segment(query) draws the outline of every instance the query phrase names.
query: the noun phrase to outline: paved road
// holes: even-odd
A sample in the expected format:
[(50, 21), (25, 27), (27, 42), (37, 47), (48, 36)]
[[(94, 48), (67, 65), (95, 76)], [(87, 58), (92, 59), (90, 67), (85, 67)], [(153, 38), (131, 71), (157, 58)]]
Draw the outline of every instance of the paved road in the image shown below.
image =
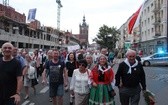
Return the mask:
[[(168, 91), (168, 67), (144, 67), (146, 73), (147, 81), (147, 88), (153, 92), (156, 96), (156, 101), (157, 101), (156, 105), (168, 105), (168, 101), (167, 97)], [(49, 102), (48, 91), (48, 86), (43, 86), (43, 85), (39, 83), (36, 87), (37, 89), (37, 94), (35, 95), (34, 96), (33, 91), (34, 90), (30, 89), (30, 98), (27, 100), (22, 99), (22, 104), (20, 105), (53, 105), (51, 104), (53, 103)], [(64, 105), (69, 105), (69, 92), (66, 92), (64, 96)], [(119, 101), (119, 97), (118, 94), (117, 94), (115, 98), (116, 104), (116, 105), (120, 105)], [(141, 94), (141, 96), (140, 105), (145, 105), (144, 99), (143, 98)], [(116, 64), (113, 68), (115, 72), (116, 72), (118, 65)], [(24, 91), (22, 91), (22, 97), (24, 97)], [(118, 89), (116, 87), (116, 92), (118, 93)]]

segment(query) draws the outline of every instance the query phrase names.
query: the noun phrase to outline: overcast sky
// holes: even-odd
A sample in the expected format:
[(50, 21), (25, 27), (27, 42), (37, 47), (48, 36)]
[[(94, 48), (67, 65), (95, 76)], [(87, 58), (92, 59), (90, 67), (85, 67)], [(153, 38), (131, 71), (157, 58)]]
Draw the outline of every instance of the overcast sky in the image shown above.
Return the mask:
[[(83, 16), (85, 15), (86, 19), (86, 22), (89, 26), (89, 42), (92, 42), (92, 40), (97, 34), (100, 27), (104, 24), (110, 27), (114, 26), (119, 29), (121, 25), (126, 22), (129, 17), (137, 10), (144, 1), (145, 0), (61, 0), (63, 7), (61, 10), (60, 29), (63, 30), (67, 30), (72, 31), (73, 34), (78, 34), (79, 32), (79, 24), (82, 23)], [(36, 19), (40, 21), (41, 25), (50, 26), (56, 28), (57, 26), (57, 7), (56, 0), (9, 0), (9, 5), (13, 7), (17, 11), (21, 13), (25, 13), (26, 17), (28, 14), (29, 9), (37, 8), (36, 15)], [(1, 4), (2, 2), (2, 0), (1, 0)]]

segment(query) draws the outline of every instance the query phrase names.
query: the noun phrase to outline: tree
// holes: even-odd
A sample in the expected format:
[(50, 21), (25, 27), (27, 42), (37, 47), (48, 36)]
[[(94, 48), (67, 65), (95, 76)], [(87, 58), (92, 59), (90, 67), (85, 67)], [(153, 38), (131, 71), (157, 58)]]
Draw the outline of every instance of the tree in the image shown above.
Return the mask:
[(96, 38), (93, 39), (93, 41), (94, 41), (98, 44), (99, 44), (101, 48), (108, 48), (109, 50), (113, 50), (114, 51), (116, 44), (116, 43), (118, 40), (118, 36), (119, 32), (114, 26), (112, 27), (108, 27), (107, 25), (103, 25), (103, 26), (99, 28), (99, 31)]

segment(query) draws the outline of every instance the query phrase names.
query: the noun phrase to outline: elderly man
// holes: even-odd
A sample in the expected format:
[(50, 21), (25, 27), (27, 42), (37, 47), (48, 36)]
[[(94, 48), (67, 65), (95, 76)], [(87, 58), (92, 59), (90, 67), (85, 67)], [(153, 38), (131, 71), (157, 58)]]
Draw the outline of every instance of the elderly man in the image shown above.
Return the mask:
[(87, 69), (92, 70), (95, 65), (93, 61), (93, 59), (92, 55), (88, 54), (85, 56), (85, 57), (87, 64)]
[(18, 54), (18, 48), (17, 47), (13, 47), (12, 56), (18, 60), (20, 62), (21, 66), (23, 72), (25, 72), (26, 65), (26, 61), (25, 60), (22, 56)]
[(7, 42), (8, 43), (4, 43), (2, 46), (3, 57), (1, 58), (0, 59), (0, 105), (18, 105), (21, 99), (20, 97), (20, 93), (22, 85), (22, 74), (21, 65), (17, 59), (12, 56), (13, 45), (11, 43)]
[[(121, 105), (129, 105), (129, 101), (131, 104), (132, 105), (138, 105), (140, 98), (140, 93), (141, 89), (142, 86), (142, 89), (145, 93), (146, 87), (145, 73), (142, 65), (136, 59), (136, 52), (133, 50), (128, 50), (126, 53), (126, 57), (125, 61), (121, 62), (119, 65), (118, 70), (115, 77), (116, 77), (116, 86), (118, 86), (119, 90), (120, 99)], [(141, 88), (140, 85), (140, 83), (141, 84)], [(131, 103), (130, 101), (131, 99)]]

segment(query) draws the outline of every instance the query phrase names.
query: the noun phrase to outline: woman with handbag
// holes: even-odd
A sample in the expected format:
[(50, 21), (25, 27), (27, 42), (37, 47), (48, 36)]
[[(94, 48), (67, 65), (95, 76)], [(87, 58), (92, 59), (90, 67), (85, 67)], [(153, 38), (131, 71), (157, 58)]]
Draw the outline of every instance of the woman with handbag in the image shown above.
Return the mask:
[(101, 105), (99, 104), (104, 105), (114, 105), (115, 103), (114, 99), (115, 93), (114, 88), (113, 90), (114, 82), (114, 73), (111, 67), (111, 66), (108, 65), (107, 60), (108, 60), (106, 56), (104, 55), (100, 55), (98, 60), (98, 64), (91, 70), (90, 77), (90, 83), (88, 84), (91, 84), (90, 96), (89, 101), (89, 105), (98, 105), (96, 104)]
[(25, 91), (26, 95), (24, 99), (25, 99), (25, 100), (29, 98), (29, 87), (31, 86), (33, 88), (34, 92), (35, 95), (36, 93), (35, 85), (37, 85), (38, 84), (36, 76), (35, 67), (31, 66), (31, 61), (32, 63), (31, 56), (28, 54), (26, 54), (25, 56), (26, 64), (27, 62), (26, 70), (24, 74), (24, 83)]

